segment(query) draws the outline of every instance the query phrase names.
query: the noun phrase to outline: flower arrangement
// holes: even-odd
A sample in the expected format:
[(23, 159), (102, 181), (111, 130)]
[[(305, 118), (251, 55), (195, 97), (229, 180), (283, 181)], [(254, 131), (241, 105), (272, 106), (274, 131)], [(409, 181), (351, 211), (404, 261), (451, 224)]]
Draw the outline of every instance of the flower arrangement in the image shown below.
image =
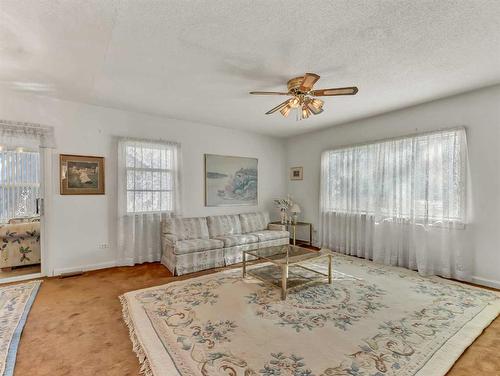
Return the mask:
[(285, 199), (275, 199), (274, 202), (277, 207), (281, 210), (287, 210), (293, 205), (293, 201), (289, 198)]
[(288, 209), (292, 207), (294, 203), (293, 202), (289, 195), (284, 199), (275, 199), (274, 202), (276, 206), (280, 209), (281, 222), (282, 224), (286, 224), (288, 219), (287, 217), (287, 213)]

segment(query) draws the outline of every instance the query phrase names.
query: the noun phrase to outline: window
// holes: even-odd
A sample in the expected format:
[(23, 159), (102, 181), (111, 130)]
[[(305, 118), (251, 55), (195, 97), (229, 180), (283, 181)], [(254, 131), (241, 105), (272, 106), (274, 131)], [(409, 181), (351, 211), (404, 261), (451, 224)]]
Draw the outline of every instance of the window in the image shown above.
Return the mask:
[(36, 200), (39, 196), (40, 182), (40, 157), (38, 152), (33, 152), (23, 151), (18, 148), (17, 150), (10, 150), (0, 151), (0, 223), (6, 223), (12, 218), (30, 216), (35, 214), (36, 210)]
[(396, 218), (438, 219), (465, 221), (466, 138), (464, 129), (454, 129), (344, 148), (325, 152), (322, 159), (322, 211), (362, 214), (374, 214)]
[(174, 175), (175, 167), (174, 148), (169, 144), (134, 141), (126, 141), (125, 146), (126, 194), (126, 213), (166, 212), (174, 210)]

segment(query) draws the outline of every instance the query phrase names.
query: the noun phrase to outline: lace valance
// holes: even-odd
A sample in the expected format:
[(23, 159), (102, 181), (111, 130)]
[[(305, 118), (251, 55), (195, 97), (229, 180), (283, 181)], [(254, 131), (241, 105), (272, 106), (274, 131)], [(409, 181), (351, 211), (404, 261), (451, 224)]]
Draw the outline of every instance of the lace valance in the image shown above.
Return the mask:
[(36, 149), (40, 147), (45, 148), (55, 148), (56, 144), (55, 143), (54, 131), (53, 127), (45, 126), (39, 124), (19, 122), (4, 120), (0, 119), (0, 145), (7, 148), (14, 147), (24, 147)]

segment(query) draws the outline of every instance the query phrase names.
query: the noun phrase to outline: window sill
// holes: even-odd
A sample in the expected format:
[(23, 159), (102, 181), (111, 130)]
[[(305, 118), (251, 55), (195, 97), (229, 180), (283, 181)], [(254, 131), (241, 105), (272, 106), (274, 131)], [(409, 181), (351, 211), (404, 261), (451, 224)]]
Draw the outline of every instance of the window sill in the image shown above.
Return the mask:
[(164, 211), (153, 211), (135, 212), (131, 212), (125, 213), (125, 216), (132, 217), (136, 216), (153, 215), (172, 214), (173, 216), (174, 212), (173, 211), (169, 211), (168, 210)]

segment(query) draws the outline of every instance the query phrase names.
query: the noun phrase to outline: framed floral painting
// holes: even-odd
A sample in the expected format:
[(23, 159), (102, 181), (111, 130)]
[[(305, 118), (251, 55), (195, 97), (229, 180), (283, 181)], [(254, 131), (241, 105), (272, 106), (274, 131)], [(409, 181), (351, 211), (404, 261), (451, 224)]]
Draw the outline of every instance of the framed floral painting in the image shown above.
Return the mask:
[(88, 156), (60, 154), (60, 195), (96, 195), (105, 194), (104, 157)]
[(205, 206), (244, 206), (242, 205), (255, 206), (258, 204), (258, 158), (253, 158), (205, 154)]

